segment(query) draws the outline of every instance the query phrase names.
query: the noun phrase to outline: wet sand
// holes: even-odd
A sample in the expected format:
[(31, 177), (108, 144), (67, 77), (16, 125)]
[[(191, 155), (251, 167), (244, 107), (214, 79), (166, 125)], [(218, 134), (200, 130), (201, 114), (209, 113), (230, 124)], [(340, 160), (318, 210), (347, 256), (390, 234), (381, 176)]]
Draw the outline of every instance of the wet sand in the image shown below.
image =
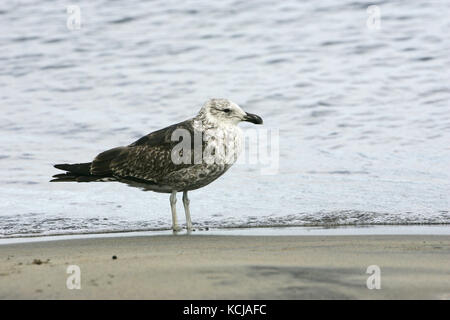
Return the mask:
[[(426, 235), (314, 236), (226, 236), (208, 235), (151, 236), (78, 239), (9, 244), (0, 245), (0, 299), (247, 299), (450, 299), (450, 236)], [(366, 283), (369, 276), (366, 272), (369, 265), (379, 265), (381, 273), (381, 289), (368, 290)], [(78, 265), (81, 271), (81, 289), (68, 290), (66, 282), (69, 275), (67, 269), (69, 265)]]

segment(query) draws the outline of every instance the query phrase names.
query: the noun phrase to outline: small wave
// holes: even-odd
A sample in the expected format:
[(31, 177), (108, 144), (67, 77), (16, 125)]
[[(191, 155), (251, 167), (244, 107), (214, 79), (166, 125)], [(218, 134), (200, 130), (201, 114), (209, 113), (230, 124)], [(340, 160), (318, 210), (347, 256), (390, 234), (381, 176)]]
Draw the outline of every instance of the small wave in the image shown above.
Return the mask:
[[(410, 212), (398, 214), (375, 212), (368, 212), (353, 210), (342, 210), (338, 211), (292, 214), (284, 216), (249, 216), (242, 218), (216, 216), (213, 220), (207, 219), (195, 221), (194, 228), (214, 228), (218, 229), (247, 228), (320, 227), (361, 226), (396, 225), (400, 226), (411, 225), (445, 225), (450, 224), (450, 211), (440, 211), (433, 215), (414, 214)], [(92, 218), (68, 218), (54, 217), (42, 219), (41, 213), (31, 213), (26, 215), (12, 216), (5, 216), (0, 218), (0, 238), (60, 235), (111, 233), (130, 232), (157, 231), (170, 230), (170, 219), (153, 221), (126, 221), (119, 219), (102, 217)]]

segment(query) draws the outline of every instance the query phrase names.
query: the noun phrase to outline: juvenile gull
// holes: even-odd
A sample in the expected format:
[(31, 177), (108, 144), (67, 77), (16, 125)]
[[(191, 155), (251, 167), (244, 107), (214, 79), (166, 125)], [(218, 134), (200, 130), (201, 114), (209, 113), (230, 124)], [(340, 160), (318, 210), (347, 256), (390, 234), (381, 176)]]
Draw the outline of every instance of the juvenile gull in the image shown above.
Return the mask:
[(182, 230), (177, 221), (176, 206), (176, 192), (183, 192), (183, 201), (186, 217), (186, 227), (188, 231), (192, 229), (189, 206), (188, 191), (194, 190), (207, 185), (218, 178), (227, 171), (236, 160), (242, 144), (242, 135), (237, 123), (244, 121), (260, 124), (264, 123), (259, 116), (244, 112), (238, 105), (227, 99), (211, 99), (205, 103), (199, 112), (195, 117), (154, 132), (147, 135), (127, 146), (117, 147), (100, 153), (92, 162), (73, 164), (56, 164), (55, 168), (66, 171), (66, 173), (54, 175), (52, 182), (74, 181), (79, 182), (106, 181), (117, 181), (146, 190), (164, 193), (170, 193), (170, 201), (172, 216), (172, 230), (177, 231)]

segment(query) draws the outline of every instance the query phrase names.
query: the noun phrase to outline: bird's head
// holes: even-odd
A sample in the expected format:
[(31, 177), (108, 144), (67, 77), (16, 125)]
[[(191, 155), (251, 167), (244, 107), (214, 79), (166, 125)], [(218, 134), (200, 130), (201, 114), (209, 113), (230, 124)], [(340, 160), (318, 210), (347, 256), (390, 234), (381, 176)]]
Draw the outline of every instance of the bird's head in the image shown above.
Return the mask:
[(263, 120), (257, 115), (245, 112), (235, 103), (227, 99), (210, 99), (204, 104), (199, 113), (206, 121), (211, 122), (217, 124), (232, 124), (237, 125), (239, 122), (244, 121), (251, 122), (255, 124), (262, 124)]

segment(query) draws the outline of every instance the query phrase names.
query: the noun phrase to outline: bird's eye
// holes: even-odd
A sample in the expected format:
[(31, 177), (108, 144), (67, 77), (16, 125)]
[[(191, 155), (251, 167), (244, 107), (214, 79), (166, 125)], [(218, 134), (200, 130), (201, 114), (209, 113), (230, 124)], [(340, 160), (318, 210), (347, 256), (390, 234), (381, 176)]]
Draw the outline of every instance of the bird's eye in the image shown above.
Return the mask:
[(223, 112), (228, 113), (232, 111), (228, 108), (224, 109), (223, 108)]

